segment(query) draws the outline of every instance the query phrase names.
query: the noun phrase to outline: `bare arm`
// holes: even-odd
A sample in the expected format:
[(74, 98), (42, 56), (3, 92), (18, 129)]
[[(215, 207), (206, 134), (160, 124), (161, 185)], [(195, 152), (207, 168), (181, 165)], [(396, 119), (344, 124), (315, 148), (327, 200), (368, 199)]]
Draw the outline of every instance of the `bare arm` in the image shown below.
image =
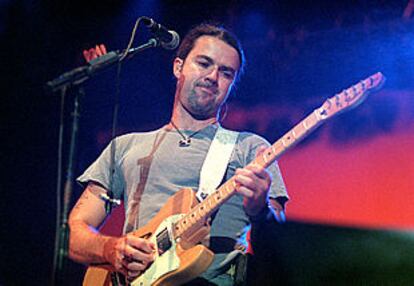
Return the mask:
[(81, 263), (90, 264), (106, 264), (130, 278), (138, 276), (154, 259), (154, 252), (155, 246), (145, 239), (129, 234), (119, 237), (114, 237), (106, 236), (98, 232), (97, 228), (99, 227), (106, 217), (105, 208), (105, 203), (99, 198), (99, 194), (106, 192), (104, 188), (94, 183), (89, 183), (73, 209), (69, 217), (70, 236), (69, 243), (69, 256), (74, 260)]
[(117, 238), (101, 235), (97, 229), (104, 220), (106, 216), (105, 209), (105, 203), (99, 198), (99, 194), (106, 192), (105, 189), (94, 183), (89, 183), (87, 187), (72, 210), (69, 217), (70, 236), (69, 245), (69, 256), (74, 260), (81, 263), (103, 263), (108, 262), (104, 254), (105, 245), (109, 243), (112, 240), (113, 241)]

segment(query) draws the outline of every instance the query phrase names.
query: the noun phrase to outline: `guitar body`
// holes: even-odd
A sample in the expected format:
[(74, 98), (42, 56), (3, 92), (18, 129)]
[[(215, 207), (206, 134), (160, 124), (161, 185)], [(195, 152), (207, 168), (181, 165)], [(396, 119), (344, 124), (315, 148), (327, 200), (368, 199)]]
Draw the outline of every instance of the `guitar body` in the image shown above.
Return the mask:
[[(191, 210), (198, 202), (192, 189), (182, 189), (169, 199), (153, 219), (150, 220), (147, 225), (132, 233), (137, 236), (148, 239), (153, 242), (158, 250), (157, 237), (169, 234), (171, 245), (168, 250), (161, 254), (156, 253), (156, 257), (154, 261), (146, 271), (129, 284), (133, 286), (179, 285), (193, 279), (206, 270), (213, 260), (214, 254), (206, 247), (198, 243), (209, 233), (209, 226), (205, 223), (196, 225), (191, 232), (191, 236), (187, 237), (182, 237), (178, 242), (173, 239), (172, 228), (173, 223), (176, 222)], [(112, 271), (98, 266), (92, 266), (87, 269), (83, 283), (84, 286), (110, 286), (117, 284), (112, 282)]]

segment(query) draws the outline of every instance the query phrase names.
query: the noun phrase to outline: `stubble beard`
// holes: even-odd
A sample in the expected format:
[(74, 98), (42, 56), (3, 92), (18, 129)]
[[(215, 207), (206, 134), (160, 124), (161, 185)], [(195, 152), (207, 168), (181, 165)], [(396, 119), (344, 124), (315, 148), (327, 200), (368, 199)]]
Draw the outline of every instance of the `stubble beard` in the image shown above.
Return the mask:
[(192, 89), (187, 99), (188, 105), (183, 104), (184, 108), (195, 118), (199, 120), (203, 120), (217, 116), (218, 106), (217, 108), (214, 99), (210, 99), (206, 101), (202, 100), (202, 97), (204, 97), (204, 95), (198, 95), (194, 89)]

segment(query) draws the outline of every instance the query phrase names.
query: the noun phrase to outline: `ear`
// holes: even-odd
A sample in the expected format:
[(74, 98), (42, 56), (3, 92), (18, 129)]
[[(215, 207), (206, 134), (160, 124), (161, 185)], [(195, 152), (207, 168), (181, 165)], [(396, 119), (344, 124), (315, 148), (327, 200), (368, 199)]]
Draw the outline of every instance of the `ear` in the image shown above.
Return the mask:
[(179, 79), (181, 75), (182, 70), (184, 61), (180, 58), (176, 57), (174, 60), (173, 65), (173, 73), (176, 78)]

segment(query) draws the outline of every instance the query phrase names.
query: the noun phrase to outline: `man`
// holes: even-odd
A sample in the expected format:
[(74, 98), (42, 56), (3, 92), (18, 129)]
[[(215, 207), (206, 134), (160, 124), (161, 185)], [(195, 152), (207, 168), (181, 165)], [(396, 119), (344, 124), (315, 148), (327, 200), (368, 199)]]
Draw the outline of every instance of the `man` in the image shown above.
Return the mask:
[[(150, 132), (128, 134), (115, 139), (114, 170), (111, 176), (111, 147), (108, 147), (77, 181), (88, 185), (72, 211), (69, 218), (70, 232), (70, 257), (79, 262), (89, 264), (108, 264), (131, 280), (141, 274), (153, 261), (155, 246), (146, 239), (133, 236), (130, 232), (145, 225), (159, 210), (169, 197), (183, 187), (192, 187), (196, 192), (200, 177), (200, 171), (210, 145), (218, 128), (220, 109), (226, 101), (236, 81), (243, 69), (244, 57), (242, 49), (236, 38), (223, 28), (203, 23), (191, 30), (181, 44), (173, 63), (173, 73), (177, 80), (174, 105), (170, 123), (160, 129)], [(210, 246), (216, 254), (212, 264), (197, 282), (205, 281), (209, 285), (232, 285), (232, 279), (228, 272), (232, 261), (228, 257), (228, 253), (232, 251), (239, 233), (250, 222), (256, 224), (263, 220), (268, 211), (268, 201), (279, 212), (283, 212), (283, 204), (288, 198), (278, 166), (274, 163), (268, 170), (256, 165), (246, 165), (269, 144), (259, 136), (244, 132), (239, 134), (225, 174), (226, 180), (236, 174), (237, 192), (242, 196), (234, 196), (219, 209), (212, 220), (210, 239)], [(126, 218), (124, 229), (125, 236), (119, 237), (111, 237), (100, 234), (97, 230), (106, 217), (105, 203), (99, 196), (107, 193), (110, 187), (116, 199), (124, 199)]]

